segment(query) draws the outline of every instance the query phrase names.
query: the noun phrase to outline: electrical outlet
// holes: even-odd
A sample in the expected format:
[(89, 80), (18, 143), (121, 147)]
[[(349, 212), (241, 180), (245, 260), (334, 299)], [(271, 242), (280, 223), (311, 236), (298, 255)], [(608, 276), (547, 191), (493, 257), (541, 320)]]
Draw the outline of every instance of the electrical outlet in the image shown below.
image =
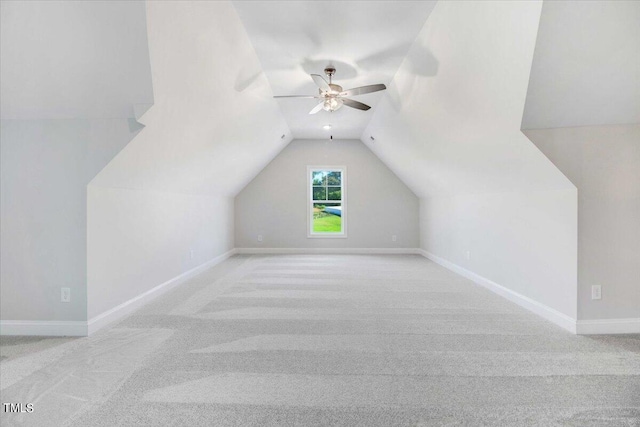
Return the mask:
[(262, 235), (258, 235), (257, 237), (257, 241), (260, 242), (264, 241), (263, 240), (263, 236)]
[(70, 288), (66, 287), (62, 287), (61, 290), (61, 302), (65, 302), (66, 303), (70, 302)]
[(466, 254), (466, 259), (469, 260), (470, 260), (470, 255), (471, 255), (470, 251), (467, 251)]
[(591, 287), (592, 292), (591, 296), (592, 300), (600, 300), (602, 296), (601, 290), (601, 286), (599, 285), (595, 285)]
[(397, 241), (397, 235), (392, 235), (392, 241), (395, 242)]

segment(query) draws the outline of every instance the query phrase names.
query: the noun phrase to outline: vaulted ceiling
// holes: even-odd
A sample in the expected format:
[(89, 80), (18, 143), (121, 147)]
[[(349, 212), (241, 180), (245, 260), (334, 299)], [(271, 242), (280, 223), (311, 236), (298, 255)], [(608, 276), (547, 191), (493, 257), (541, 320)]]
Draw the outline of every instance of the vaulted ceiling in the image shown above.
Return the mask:
[[(174, 2), (55, 2), (26, 2), (2, 2), (2, 119), (49, 119), (79, 117), (134, 117), (136, 105), (155, 102), (142, 121), (146, 126), (94, 180), (94, 185), (234, 196), (293, 138), (360, 138), (419, 196), (572, 188), (570, 183), (521, 132), (522, 121), (532, 126), (583, 123), (606, 116), (607, 122), (632, 120), (638, 109), (637, 49), (639, 37), (630, 37), (637, 28), (638, 2), (623, 3), (620, 24), (613, 25), (606, 9), (583, 16), (591, 29), (557, 23), (574, 11), (564, 2), (451, 2), (385, 1), (339, 2), (300, 1)], [(311, 94), (318, 89), (308, 76), (331, 64), (337, 68), (335, 80), (346, 88), (384, 82), (389, 90), (357, 98), (374, 108), (365, 112), (344, 107), (334, 113), (307, 114), (316, 100), (300, 99), (275, 100), (272, 95)], [(557, 100), (559, 78), (569, 85), (567, 99)], [(598, 30), (609, 37), (593, 51), (586, 46), (599, 40)], [(618, 102), (601, 103), (613, 91)], [(579, 51), (580, 67), (569, 57)], [(591, 63), (592, 74), (579, 74)], [(321, 128), (325, 123), (334, 126), (329, 133)], [(618, 45), (616, 53), (602, 46)]]
[[(572, 185), (520, 130), (542, 2), (472, 2), (439, 2), (413, 45), (366, 130), (363, 140), (419, 197), (466, 194), (533, 191), (556, 189), (572, 189)], [(420, 65), (423, 58), (430, 58), (430, 62)]]
[(192, 194), (211, 194), (233, 197), (292, 139), (291, 133), (279, 110), (252, 46), (233, 6), (228, 2), (174, 2), (152, 1), (146, 3), (149, 44), (155, 103), (141, 120), (147, 127), (92, 181), (92, 185), (119, 187)]
[[(309, 74), (322, 74), (326, 65), (333, 65), (337, 71), (333, 81), (345, 89), (378, 83), (389, 84), (436, 3), (435, 1), (377, 1), (373, 2), (355, 1), (344, 2), (322, 1), (233, 1), (234, 5), (250, 38), (274, 94), (279, 95), (311, 95), (319, 93)], [(366, 112), (345, 107), (331, 113), (322, 111), (314, 115), (307, 114), (319, 102), (314, 99), (279, 99), (278, 104), (294, 138), (325, 138), (332, 134), (334, 138), (359, 139), (373, 115), (373, 109)], [(354, 98), (375, 108), (384, 93), (373, 93)], [(333, 125), (330, 131), (322, 130), (325, 124)]]

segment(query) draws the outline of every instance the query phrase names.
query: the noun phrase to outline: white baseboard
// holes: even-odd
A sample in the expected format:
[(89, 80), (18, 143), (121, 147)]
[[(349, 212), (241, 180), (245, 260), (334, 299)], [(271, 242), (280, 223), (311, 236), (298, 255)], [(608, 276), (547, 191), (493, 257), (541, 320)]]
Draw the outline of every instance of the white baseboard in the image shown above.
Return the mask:
[(42, 321), (20, 320), (0, 320), (0, 335), (14, 336), (18, 335), (25, 336), (87, 336), (87, 321)]
[(640, 318), (626, 318), (622, 319), (613, 319), (591, 320), (578, 320), (577, 325), (577, 334), (583, 335), (602, 334), (640, 334)]
[(640, 334), (640, 318), (609, 319), (595, 320), (577, 320), (545, 305), (509, 289), (453, 263), (428, 252), (420, 248), (419, 253), (442, 266), (463, 276), (507, 299), (525, 308), (575, 334), (584, 335), (611, 334)]
[(208, 261), (165, 282), (127, 301), (86, 321), (41, 321), (19, 320), (0, 320), (0, 335), (58, 336), (85, 336), (90, 335), (107, 325), (122, 318), (149, 302), (205, 270), (218, 264), (235, 254), (237, 250), (233, 249)]
[(227, 259), (235, 254), (237, 250), (233, 249), (212, 259), (167, 281), (119, 305), (88, 320), (88, 334), (90, 335), (107, 325), (126, 316), (152, 300), (167, 292), (207, 269), (212, 267)]
[(462, 276), (467, 278), (480, 285), (509, 300), (523, 307), (552, 322), (573, 334), (577, 333), (576, 320), (558, 311), (532, 299), (509, 289), (466, 269), (426, 251), (420, 248), (420, 253), (425, 257)]
[(420, 249), (416, 248), (257, 248), (236, 248), (237, 254), (420, 254)]
[(207, 269), (216, 265), (236, 254), (419, 254), (525, 308), (575, 334), (640, 334), (640, 318), (589, 320), (576, 320), (547, 306), (511, 290), (464, 268), (419, 248), (236, 248), (214, 258), (107, 311), (87, 321), (52, 321), (0, 320), (0, 335), (57, 336), (87, 336), (109, 324), (124, 317), (147, 303)]

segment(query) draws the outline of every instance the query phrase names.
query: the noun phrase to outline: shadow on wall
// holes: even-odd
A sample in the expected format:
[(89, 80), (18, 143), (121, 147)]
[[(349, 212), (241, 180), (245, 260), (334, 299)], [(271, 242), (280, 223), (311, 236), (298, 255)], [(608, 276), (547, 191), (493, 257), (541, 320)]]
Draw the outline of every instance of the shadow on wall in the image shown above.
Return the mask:
[(356, 61), (357, 65), (364, 70), (376, 70), (381, 64), (390, 63), (394, 64), (400, 63), (405, 59), (410, 72), (414, 75), (432, 77), (436, 75), (438, 71), (438, 61), (428, 48), (419, 41), (416, 41), (413, 45), (405, 43), (394, 46), (383, 50)]
[(249, 88), (260, 76), (262, 73), (262, 71), (259, 71), (252, 73), (246, 71), (248, 70), (242, 69), (236, 78), (234, 86), (234, 90), (237, 92), (242, 92)]
[(260, 64), (254, 56), (247, 55), (239, 62), (241, 65), (234, 81), (234, 90), (239, 93), (245, 92), (249, 89), (248, 94), (260, 94), (265, 87), (259, 82), (260, 78), (264, 73)]
[[(406, 84), (400, 89), (395, 83), (388, 86), (386, 93), (392, 109), (396, 112), (400, 112), (403, 108), (402, 99), (410, 99), (409, 94), (413, 92), (419, 80), (423, 77), (427, 78), (436, 76), (439, 68), (439, 62), (430, 50), (418, 39), (411, 47), (399, 71), (409, 75), (411, 77), (406, 79)], [(383, 51), (373, 56), (368, 57), (357, 64), (363, 64), (363, 69), (369, 61), (373, 63), (380, 57), (384, 57), (384, 55), (397, 55), (406, 47), (402, 45), (398, 45), (397, 47)]]

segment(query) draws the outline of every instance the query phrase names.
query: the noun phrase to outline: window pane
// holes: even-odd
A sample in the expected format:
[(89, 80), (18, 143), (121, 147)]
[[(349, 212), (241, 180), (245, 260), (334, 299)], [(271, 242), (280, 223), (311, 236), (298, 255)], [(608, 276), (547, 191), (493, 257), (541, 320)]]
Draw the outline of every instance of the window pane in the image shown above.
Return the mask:
[(313, 233), (338, 233), (342, 232), (342, 220), (341, 215), (342, 213), (341, 204), (337, 203), (315, 203), (313, 206)]
[(326, 200), (326, 187), (313, 187), (313, 200)]
[(329, 200), (341, 200), (341, 187), (328, 187), (328, 191), (327, 198)]
[(327, 173), (327, 184), (330, 185), (337, 185), (337, 186), (341, 185), (341, 172), (337, 171), (332, 171)]
[(313, 171), (312, 174), (312, 185), (316, 186), (317, 185), (325, 185), (326, 183), (326, 178), (327, 172), (325, 171)]

